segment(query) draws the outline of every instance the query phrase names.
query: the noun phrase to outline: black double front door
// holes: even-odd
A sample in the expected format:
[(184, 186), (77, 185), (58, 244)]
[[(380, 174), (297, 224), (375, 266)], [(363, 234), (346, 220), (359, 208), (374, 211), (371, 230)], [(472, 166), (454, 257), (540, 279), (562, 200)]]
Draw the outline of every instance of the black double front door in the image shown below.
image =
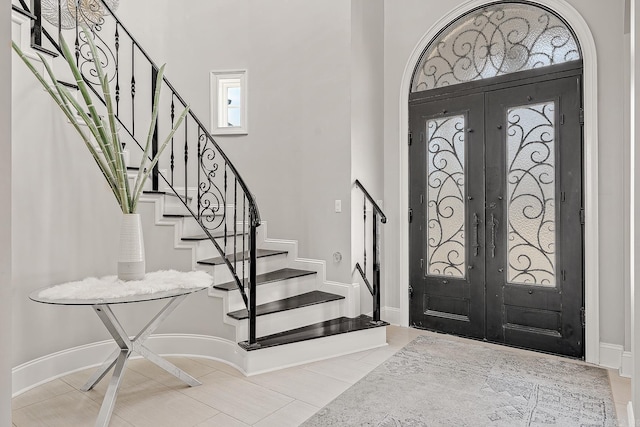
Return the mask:
[(556, 79), (542, 74), (536, 79), (503, 81), (484, 87), (472, 85), (470, 89), (439, 96), (412, 96), (410, 103), (411, 144), (409, 148), (410, 192), (410, 322), (413, 326), (574, 357), (583, 357), (583, 229), (581, 75), (566, 72)]

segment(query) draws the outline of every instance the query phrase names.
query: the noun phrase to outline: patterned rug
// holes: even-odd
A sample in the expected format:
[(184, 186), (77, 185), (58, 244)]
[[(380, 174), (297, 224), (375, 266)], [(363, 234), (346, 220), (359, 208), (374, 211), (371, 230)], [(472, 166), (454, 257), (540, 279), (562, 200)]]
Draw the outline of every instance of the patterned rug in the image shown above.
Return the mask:
[(617, 426), (615, 410), (607, 372), (603, 369), (560, 358), (525, 354), (469, 342), (421, 335), (305, 422), (302, 426), (379, 426), (383, 427), (416, 426), (498, 426), (502, 427), (527, 426)]

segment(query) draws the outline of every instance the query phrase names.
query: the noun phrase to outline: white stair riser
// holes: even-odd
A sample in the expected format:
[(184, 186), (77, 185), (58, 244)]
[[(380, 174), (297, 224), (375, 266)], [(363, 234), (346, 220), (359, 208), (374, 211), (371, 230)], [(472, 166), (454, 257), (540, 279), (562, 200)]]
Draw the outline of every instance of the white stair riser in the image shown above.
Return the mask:
[(248, 376), (255, 375), (275, 370), (299, 365), (338, 356), (386, 346), (386, 327), (381, 327), (334, 335), (326, 337), (298, 342), (290, 344), (271, 347), (255, 351), (246, 352), (243, 359), (243, 369)]
[[(333, 319), (342, 316), (343, 310), (343, 300), (339, 300), (313, 305), (257, 317), (257, 336), (259, 337), (273, 334)], [(230, 323), (236, 325), (236, 338), (238, 342), (248, 340), (248, 319), (240, 321), (232, 319)]]
[[(287, 264), (286, 256), (283, 254), (259, 258), (257, 259), (256, 271), (258, 275), (261, 274), (280, 269), (285, 268)], [(219, 264), (221, 265), (212, 266), (212, 270), (208, 270), (213, 276), (214, 280), (214, 284), (220, 284), (229, 282), (233, 280), (233, 277), (228, 267), (224, 264)], [(238, 259), (235, 267), (237, 272), (238, 277), (242, 277), (243, 273), (243, 263)], [(249, 277), (249, 262), (248, 260), (244, 262), (244, 277)], [(233, 260), (230, 264), (234, 265)]]
[[(257, 287), (257, 298), (256, 300), (258, 305), (290, 297), (315, 290), (317, 285), (317, 279), (314, 275), (310, 275), (261, 285)], [(223, 306), (226, 312), (231, 312), (246, 308), (239, 290), (227, 291), (222, 291), (211, 288), (209, 295), (224, 298)]]

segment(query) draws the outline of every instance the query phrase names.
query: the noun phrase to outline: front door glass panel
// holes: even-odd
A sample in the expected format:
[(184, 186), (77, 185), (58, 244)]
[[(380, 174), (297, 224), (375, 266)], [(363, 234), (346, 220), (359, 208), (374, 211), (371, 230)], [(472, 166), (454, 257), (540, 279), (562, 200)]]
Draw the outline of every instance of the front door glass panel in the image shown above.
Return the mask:
[(432, 275), (464, 278), (466, 269), (465, 226), (465, 115), (456, 115), (447, 117), (427, 120), (427, 204), (427, 274)]
[(508, 214), (507, 255), (508, 263), (507, 282), (515, 284), (536, 285), (550, 287), (556, 287), (556, 223), (555, 200), (556, 173), (555, 156), (555, 102), (544, 103), (514, 107), (507, 110), (507, 122), (508, 126), (506, 139), (508, 168), (507, 173)]

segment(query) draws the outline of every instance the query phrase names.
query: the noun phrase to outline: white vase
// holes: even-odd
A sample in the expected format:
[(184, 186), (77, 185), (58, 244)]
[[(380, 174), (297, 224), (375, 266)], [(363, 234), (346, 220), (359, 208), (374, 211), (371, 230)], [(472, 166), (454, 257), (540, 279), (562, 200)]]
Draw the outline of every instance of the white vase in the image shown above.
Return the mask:
[(144, 278), (145, 272), (145, 255), (141, 219), (140, 214), (123, 214), (120, 232), (120, 243), (118, 259), (118, 278), (122, 280), (140, 280)]

